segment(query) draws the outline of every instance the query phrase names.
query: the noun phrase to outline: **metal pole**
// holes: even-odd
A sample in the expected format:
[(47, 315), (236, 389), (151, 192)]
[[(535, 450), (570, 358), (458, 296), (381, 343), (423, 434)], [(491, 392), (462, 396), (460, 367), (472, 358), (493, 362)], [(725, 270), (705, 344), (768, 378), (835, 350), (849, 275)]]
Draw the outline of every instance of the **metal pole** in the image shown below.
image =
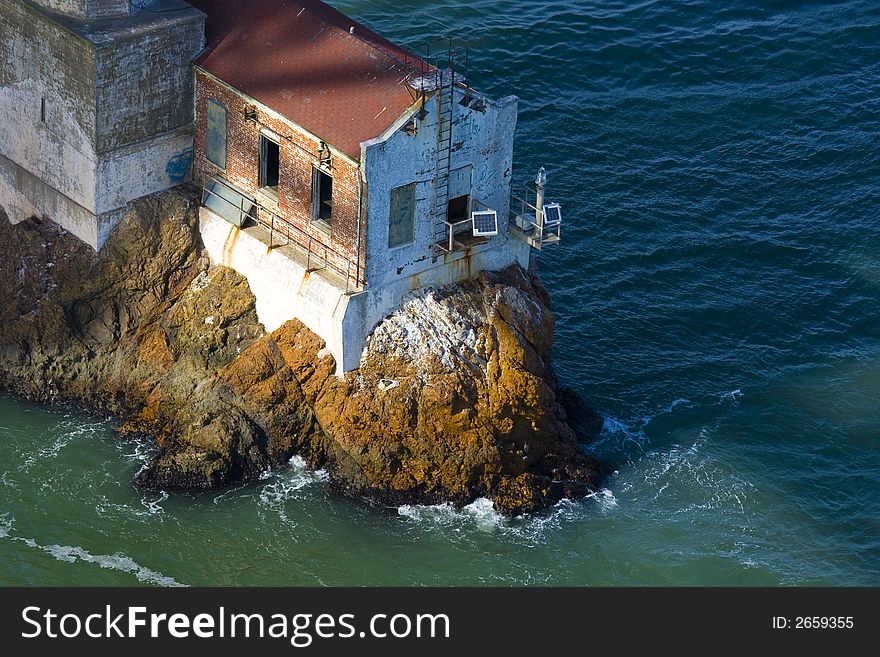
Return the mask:
[(538, 173), (535, 181), (536, 185), (536, 222), (539, 233), (539, 238), (543, 241), (543, 228), (544, 222), (543, 209), (544, 193), (546, 182), (546, 173), (544, 167), (541, 167)]

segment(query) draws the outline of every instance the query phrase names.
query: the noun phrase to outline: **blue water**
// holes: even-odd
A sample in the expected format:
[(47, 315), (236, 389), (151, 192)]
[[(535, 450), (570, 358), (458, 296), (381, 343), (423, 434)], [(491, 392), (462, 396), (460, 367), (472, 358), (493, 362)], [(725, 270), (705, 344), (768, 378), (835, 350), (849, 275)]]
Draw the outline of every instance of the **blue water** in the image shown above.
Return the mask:
[(600, 494), (581, 503), (565, 502), (544, 515), (503, 521), (482, 501), (458, 513), (445, 506), (382, 511), (330, 496), (322, 476), (294, 466), (257, 484), (202, 498), (138, 492), (130, 481), (147, 456), (140, 445), (117, 442), (110, 422), (0, 397), (0, 580), (4, 583), (113, 584), (288, 584), (863, 585), (880, 583), (880, 138), (880, 6), (877, 2), (677, 2), (352, 0), (332, 3), (398, 42), (414, 47), (427, 36), (457, 35), (471, 44), (471, 77), (475, 86), (496, 96), (514, 93), (522, 99), (516, 154), (518, 185), (546, 166), (551, 197), (564, 205), (564, 244), (537, 257), (558, 318), (555, 363), (562, 381), (579, 389), (608, 419), (599, 442), (590, 448), (614, 469)]

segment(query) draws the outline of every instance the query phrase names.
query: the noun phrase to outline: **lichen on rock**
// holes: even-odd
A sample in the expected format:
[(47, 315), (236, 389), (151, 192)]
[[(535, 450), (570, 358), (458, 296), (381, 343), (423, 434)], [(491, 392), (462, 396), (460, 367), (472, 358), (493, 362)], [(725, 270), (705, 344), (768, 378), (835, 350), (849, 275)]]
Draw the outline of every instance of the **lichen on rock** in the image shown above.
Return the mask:
[(173, 191), (136, 203), (99, 254), (47, 223), (33, 220), (12, 226), (0, 216), (0, 276), (15, 283), (0, 288), (0, 313), (6, 329), (0, 338), (0, 386), (39, 400), (75, 402), (121, 417), (121, 432), (157, 441), (159, 453), (137, 477), (141, 485), (174, 490), (204, 490), (257, 478), (269, 468), (284, 466), (294, 454), (329, 471), (332, 489), (383, 504), (452, 502), (462, 506), (479, 497), (490, 497), (499, 511), (510, 515), (542, 509), (564, 497), (582, 497), (597, 485), (599, 467), (579, 446), (601, 429), (601, 420), (574, 392), (558, 387), (549, 359), (554, 323), (547, 293), (535, 276), (515, 267), (446, 289), (423, 289), (408, 296), (399, 308), (376, 327), (366, 345), (359, 370), (339, 379), (323, 341), (295, 319), (267, 335), (258, 320), (247, 281), (231, 269), (211, 265), (202, 253), (197, 228), (197, 196), (190, 192)]

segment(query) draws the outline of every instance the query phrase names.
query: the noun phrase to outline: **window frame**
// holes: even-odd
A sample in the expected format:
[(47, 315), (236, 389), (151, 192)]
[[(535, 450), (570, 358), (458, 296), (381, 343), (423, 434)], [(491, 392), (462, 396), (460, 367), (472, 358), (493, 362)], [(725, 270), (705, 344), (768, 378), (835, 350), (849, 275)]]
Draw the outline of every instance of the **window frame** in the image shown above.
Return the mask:
[[(280, 186), (281, 178), (281, 140), (274, 137), (261, 130), (259, 137), (259, 168), (258, 189), (265, 194), (275, 197), (277, 197)], [(278, 180), (276, 186), (269, 186), (266, 184), (268, 175), (268, 146), (265, 146), (270, 142), (276, 146), (278, 150)]]
[[(411, 245), (416, 242), (415, 231), (415, 227), (417, 211), (417, 182), (411, 182), (391, 189), (389, 196), (388, 225), (388, 239), (387, 243), (389, 250), (397, 249)], [(399, 192), (405, 189), (411, 189), (412, 198), (410, 218), (410, 239), (394, 244), (391, 243), (391, 239), (392, 213), (394, 209), (394, 204), (393, 200), (395, 192)]]
[[(224, 172), (227, 170), (228, 162), (228, 110), (227, 106), (217, 99), (212, 98), (208, 98), (206, 104), (205, 158), (208, 162), (217, 167)], [(223, 163), (221, 164), (212, 158), (211, 137), (212, 131), (211, 108), (212, 106), (223, 112)]]
[[(332, 175), (327, 169), (316, 164), (313, 164), (312, 171), (312, 187), (311, 218), (312, 223), (328, 228), (332, 226), (333, 218), (333, 194), (334, 180)], [(323, 175), (330, 180), (330, 213), (329, 217), (325, 219), (320, 216), (320, 194), (319, 181)]]

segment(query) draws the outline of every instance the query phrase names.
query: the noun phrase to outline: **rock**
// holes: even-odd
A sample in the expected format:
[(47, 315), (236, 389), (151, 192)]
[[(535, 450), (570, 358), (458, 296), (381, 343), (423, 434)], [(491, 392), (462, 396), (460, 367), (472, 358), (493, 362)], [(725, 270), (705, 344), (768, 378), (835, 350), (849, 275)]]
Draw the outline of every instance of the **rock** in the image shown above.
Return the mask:
[(119, 431), (157, 441), (159, 452), (137, 478), (142, 486), (178, 490), (205, 490), (257, 478), (269, 468), (283, 466), (297, 453), (312, 467), (327, 467), (334, 491), (385, 504), (454, 502), (459, 507), (485, 495), (500, 512), (511, 515), (539, 510), (565, 497), (580, 498), (596, 487), (599, 468), (577, 445), (599, 432), (602, 420), (572, 391), (558, 388), (549, 359), (555, 325), (547, 294), (536, 277), (516, 268), (480, 275), (476, 280), (445, 290), (426, 289), (413, 294), (374, 330), (364, 351), (360, 369), (340, 379), (322, 341), (295, 319), (268, 335), (258, 321), (247, 281), (229, 268), (208, 265), (196, 230), (198, 198), (192, 190), (170, 192), (136, 203), (99, 254), (47, 222), (33, 220), (13, 226), (0, 217), (0, 275), (15, 283), (0, 288), (0, 316), (6, 329), (0, 337), (0, 386), (41, 401), (67, 401), (113, 413), (123, 420)]

